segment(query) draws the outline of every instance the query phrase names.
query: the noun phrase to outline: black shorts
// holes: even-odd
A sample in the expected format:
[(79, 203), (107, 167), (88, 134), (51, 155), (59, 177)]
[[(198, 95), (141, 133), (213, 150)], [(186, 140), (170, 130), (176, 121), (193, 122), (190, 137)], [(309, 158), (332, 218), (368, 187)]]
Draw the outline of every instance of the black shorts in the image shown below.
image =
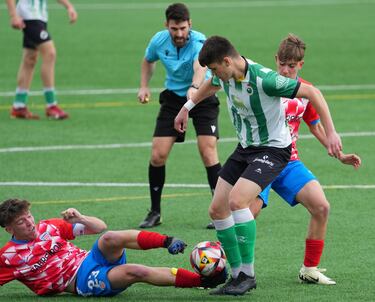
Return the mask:
[(23, 30), (23, 46), (24, 48), (35, 49), (39, 45), (52, 39), (51, 38), (51, 37), (47, 30), (47, 23), (40, 20), (25, 20), (24, 22), (26, 26)]
[(232, 185), (234, 185), (240, 177), (253, 181), (260, 186), (262, 190), (270, 184), (279, 174), (289, 162), (291, 154), (291, 145), (285, 148), (267, 147), (268, 146), (258, 147), (251, 146), (244, 149), (239, 143), (237, 148), (228, 159), (220, 171), (219, 176)]
[[(159, 102), (161, 106), (156, 122), (155, 130), (153, 136), (156, 137), (176, 137), (176, 142), (183, 142), (185, 138), (185, 133), (179, 133), (174, 128), (174, 119), (187, 100), (186, 97), (181, 97), (169, 90), (165, 90), (159, 94)], [(190, 118), (192, 118), (194, 127), (197, 135), (206, 135), (219, 137), (218, 123), (219, 105), (219, 99), (215, 96), (211, 96), (201, 102), (192, 109), (189, 113)]]

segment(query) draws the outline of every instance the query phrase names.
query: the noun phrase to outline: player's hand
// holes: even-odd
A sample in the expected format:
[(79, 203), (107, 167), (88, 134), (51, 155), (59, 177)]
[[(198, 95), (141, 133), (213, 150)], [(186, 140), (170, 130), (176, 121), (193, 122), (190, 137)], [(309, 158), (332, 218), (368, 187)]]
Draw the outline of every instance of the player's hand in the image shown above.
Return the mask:
[(77, 209), (73, 208), (69, 208), (66, 210), (61, 212), (61, 214), (64, 220), (72, 224), (76, 223), (80, 223), (82, 220), (82, 215)]
[(17, 15), (16, 15), (11, 18), (11, 24), (12, 28), (21, 30), (25, 28), (25, 24), (22, 18)]
[(184, 107), (182, 107), (180, 111), (176, 117), (174, 121), (174, 129), (180, 133), (184, 133), (186, 131), (188, 120), (189, 113), (187, 109)]
[(327, 136), (327, 146), (328, 154), (333, 157), (338, 158), (339, 158), (340, 154), (340, 153), (342, 150), (342, 145), (341, 140), (339, 135), (334, 131), (332, 134), (328, 135)]
[(138, 99), (140, 103), (145, 104), (149, 102), (151, 95), (149, 88), (140, 88), (138, 94)]
[(75, 7), (70, 7), (67, 9), (70, 22), (72, 24), (76, 22), (78, 18), (78, 15), (75, 9), (73, 8)]
[(164, 247), (167, 248), (169, 253), (173, 255), (177, 255), (179, 253), (184, 253), (184, 251), (187, 245), (185, 242), (180, 239), (174, 237), (168, 236), (167, 237), (164, 243)]
[(340, 156), (337, 158), (344, 164), (351, 165), (356, 169), (358, 169), (360, 167), (361, 163), (361, 159), (358, 155), (354, 154), (345, 154), (341, 152), (340, 151)]

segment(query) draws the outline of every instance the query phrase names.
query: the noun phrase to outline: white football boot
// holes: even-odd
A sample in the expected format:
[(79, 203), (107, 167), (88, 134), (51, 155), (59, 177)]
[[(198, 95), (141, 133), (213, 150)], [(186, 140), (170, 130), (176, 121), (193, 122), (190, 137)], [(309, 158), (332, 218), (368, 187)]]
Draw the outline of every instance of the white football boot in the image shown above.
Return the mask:
[(299, 273), (299, 279), (301, 283), (312, 283), (322, 285), (334, 285), (337, 283), (336, 282), (323, 274), (326, 270), (327, 269), (320, 269), (316, 267), (306, 267), (303, 265)]

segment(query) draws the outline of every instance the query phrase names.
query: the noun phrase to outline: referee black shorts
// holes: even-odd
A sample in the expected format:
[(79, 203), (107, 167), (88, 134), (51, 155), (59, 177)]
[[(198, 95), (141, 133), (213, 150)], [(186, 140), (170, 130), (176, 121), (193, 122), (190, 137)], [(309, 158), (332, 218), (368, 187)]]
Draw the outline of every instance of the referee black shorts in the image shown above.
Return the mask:
[[(187, 100), (186, 97), (181, 97), (169, 90), (165, 90), (160, 93), (159, 100), (160, 105), (161, 105), (159, 113), (157, 117), (155, 129), (153, 136), (156, 137), (176, 137), (176, 142), (183, 142), (185, 139), (185, 133), (179, 133), (174, 128), (174, 119)], [(219, 137), (218, 123), (219, 105), (219, 101), (216, 96), (212, 96), (197, 104), (189, 113), (189, 117), (192, 118), (193, 124), (197, 135), (206, 135)]]
[(23, 30), (23, 46), (24, 48), (35, 49), (39, 45), (52, 39), (51, 38), (51, 37), (47, 30), (47, 23), (40, 20), (24, 20), (25, 26)]
[(265, 146), (258, 147), (252, 146), (244, 148), (239, 143), (235, 150), (226, 161), (219, 173), (219, 176), (230, 184), (234, 186), (237, 181), (240, 177), (253, 181), (260, 186), (263, 191), (281, 172), (289, 162), (291, 154), (291, 145), (285, 148), (280, 148)]

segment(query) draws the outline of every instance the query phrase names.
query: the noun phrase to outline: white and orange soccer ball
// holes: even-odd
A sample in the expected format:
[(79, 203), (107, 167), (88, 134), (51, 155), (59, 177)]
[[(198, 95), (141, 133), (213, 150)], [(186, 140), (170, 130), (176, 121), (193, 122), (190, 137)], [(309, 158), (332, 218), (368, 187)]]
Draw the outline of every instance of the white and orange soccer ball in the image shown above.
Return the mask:
[(190, 256), (190, 262), (192, 267), (194, 271), (204, 276), (214, 276), (221, 272), (226, 266), (226, 256), (224, 251), (219, 243), (210, 241), (204, 241), (197, 244), (193, 249)]

